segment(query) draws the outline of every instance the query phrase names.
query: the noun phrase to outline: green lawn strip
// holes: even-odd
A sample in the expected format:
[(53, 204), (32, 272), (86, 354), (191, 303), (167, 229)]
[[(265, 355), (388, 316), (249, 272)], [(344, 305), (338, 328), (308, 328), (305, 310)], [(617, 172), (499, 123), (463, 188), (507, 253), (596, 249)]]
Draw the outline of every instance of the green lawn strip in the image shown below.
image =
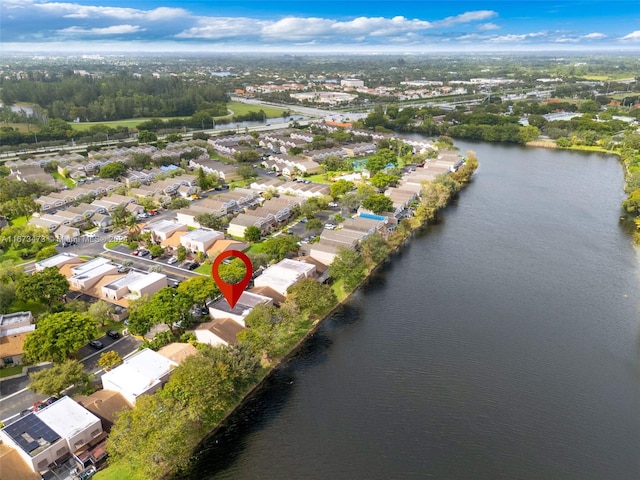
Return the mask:
[(212, 266), (211, 264), (203, 263), (193, 271), (205, 275), (210, 275), (212, 271)]
[(131, 480), (145, 480), (143, 475), (129, 464), (124, 462), (113, 464), (109, 464), (108, 468), (100, 471), (93, 477), (96, 480), (120, 480), (124, 479)]
[(107, 322), (106, 326), (99, 326), (99, 332), (104, 333), (105, 333), (112, 330), (119, 332), (124, 328), (124, 326), (123, 322), (115, 320), (114, 320)]
[(0, 368), (0, 378), (10, 377), (10, 376), (22, 374), (22, 371), (25, 366), (26, 365), (14, 365), (16, 366), (6, 367)]
[(18, 217), (10, 221), (10, 224), (13, 226), (19, 226), (25, 224), (28, 220), (29, 219), (25, 216), (20, 216), (22, 217)]
[(344, 281), (341, 279), (337, 280), (331, 284), (331, 288), (332, 288), (337, 297), (339, 302), (343, 300), (347, 297), (349, 293), (344, 290)]
[(75, 184), (72, 180), (67, 178), (63, 176), (60, 173), (56, 172), (52, 172), (51, 174), (54, 178), (55, 179), (60, 181), (70, 188), (74, 188)]
[[(124, 127), (132, 129), (136, 129), (137, 125), (152, 119), (152, 117), (143, 117), (143, 118), (126, 119), (101, 122), (94, 122), (70, 123), (71, 127), (76, 131), (87, 131), (92, 127), (98, 125), (103, 125), (111, 128)], [(190, 118), (188, 117), (153, 117), (154, 118), (159, 118), (162, 120), (167, 120), (175, 118)]]
[(105, 244), (105, 247), (108, 249), (112, 249), (119, 245), (124, 244), (126, 244), (126, 242), (122, 241), (117, 241), (113, 240), (115, 241), (110, 241)]

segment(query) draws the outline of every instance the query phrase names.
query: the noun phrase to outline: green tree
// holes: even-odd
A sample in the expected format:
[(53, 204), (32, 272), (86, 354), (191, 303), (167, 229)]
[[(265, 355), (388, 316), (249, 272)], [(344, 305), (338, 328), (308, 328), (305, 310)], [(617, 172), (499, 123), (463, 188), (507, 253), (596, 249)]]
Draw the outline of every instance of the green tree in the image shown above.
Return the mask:
[(374, 186), (380, 189), (384, 189), (389, 186), (395, 186), (401, 178), (397, 175), (395, 175), (379, 171), (370, 179), (370, 183)]
[(139, 143), (149, 143), (157, 141), (157, 136), (155, 133), (145, 130), (140, 130), (137, 138)]
[(390, 246), (380, 234), (374, 233), (363, 239), (360, 246), (363, 257), (366, 259), (367, 263), (375, 265), (387, 258), (391, 250)]
[(330, 189), (331, 196), (335, 199), (337, 199), (343, 196), (347, 193), (355, 189), (355, 185), (353, 182), (341, 179), (331, 184)]
[(194, 217), (195, 221), (204, 227), (209, 228), (220, 231), (224, 226), (225, 222), (220, 216), (210, 213), (202, 213)]
[(345, 248), (340, 248), (336, 257), (329, 268), (330, 276), (335, 279), (342, 279), (346, 288), (351, 290), (357, 286), (364, 278), (366, 274), (367, 266), (363, 257), (353, 250)]
[(379, 214), (384, 212), (388, 212), (393, 210), (393, 203), (391, 199), (383, 194), (373, 194), (364, 199), (362, 203), (362, 206), (376, 214)]
[(369, 157), (366, 162), (366, 167), (372, 175), (384, 169), (389, 165), (397, 165), (397, 159), (396, 154), (392, 151), (388, 149), (380, 149), (379, 151)]
[(88, 315), (92, 318), (103, 327), (110, 321), (113, 319), (114, 309), (112, 305), (102, 300), (98, 300), (90, 305), (87, 311)]
[(256, 172), (254, 168), (250, 165), (248, 164), (242, 164), (237, 167), (236, 173), (241, 176), (242, 176), (243, 179), (247, 180), (251, 178), (256, 177)]
[(73, 385), (88, 384), (89, 377), (82, 364), (76, 360), (67, 360), (63, 362), (56, 364), (51, 368), (42, 370), (29, 375), (30, 380), (29, 389), (35, 392), (48, 396), (58, 396), (69, 387)]
[(26, 302), (33, 301), (46, 302), (48, 306), (52, 305), (54, 301), (60, 300), (65, 293), (69, 290), (69, 284), (66, 278), (54, 267), (49, 267), (39, 271), (37, 271), (32, 274), (21, 277), (16, 284), (16, 290), (18, 299)]
[(337, 297), (329, 285), (319, 283), (316, 279), (306, 278), (287, 289), (287, 301), (293, 302), (302, 311), (306, 311), (311, 315), (320, 317), (325, 314), (337, 304)]
[(625, 210), (630, 213), (636, 213), (640, 212), (640, 188), (630, 193), (628, 197), (623, 203), (622, 205)]
[(153, 244), (149, 248), (150, 254), (154, 257), (159, 257), (163, 255), (164, 253), (164, 249), (162, 246)]
[(279, 235), (281, 236), (268, 238), (264, 243), (263, 252), (272, 260), (280, 261), (285, 258), (288, 254), (297, 252), (299, 248), (297, 243), (299, 239), (297, 236), (293, 235)]
[(243, 261), (235, 257), (227, 264), (222, 263), (219, 267), (218, 272), (223, 281), (227, 283), (234, 284), (240, 282), (246, 275), (246, 266)]
[(37, 262), (53, 256), (57, 255), (58, 253), (55, 246), (51, 245), (43, 248), (37, 253), (35, 258)]
[(206, 301), (211, 298), (212, 299), (220, 295), (220, 291), (210, 275), (206, 276), (198, 276), (190, 278), (181, 282), (177, 289), (178, 291), (188, 297), (193, 304), (205, 305)]
[(68, 312), (46, 314), (38, 319), (36, 330), (28, 334), (24, 343), (24, 350), (27, 357), (33, 361), (62, 361), (97, 335), (97, 326), (94, 320), (86, 313)]
[(244, 239), (247, 241), (251, 242), (255, 242), (259, 241), (262, 235), (262, 231), (259, 227), (254, 225), (251, 225), (245, 228)]
[(0, 314), (4, 314), (8, 313), (11, 306), (16, 298), (16, 293), (15, 286), (11, 283), (0, 283)]
[(177, 248), (176, 257), (177, 255), (177, 260), (181, 262), (185, 260), (187, 257), (187, 248), (181, 245)]
[(318, 231), (322, 229), (323, 227), (323, 221), (318, 218), (311, 218), (313, 219), (309, 219), (305, 225), (305, 230), (312, 232), (313, 231)]
[(132, 333), (142, 335), (148, 332), (153, 325), (164, 323), (168, 326), (173, 333), (174, 325), (179, 323), (184, 327), (188, 326), (184, 323), (190, 321), (189, 311), (192, 305), (190, 298), (182, 293), (170, 287), (165, 287), (155, 293), (149, 301), (130, 313), (129, 329)]
[(176, 210), (180, 209), (187, 208), (190, 206), (190, 201), (185, 198), (173, 198), (169, 204), (169, 209)]
[(122, 363), (122, 358), (115, 350), (110, 350), (110, 351), (102, 353), (98, 361), (98, 366), (107, 371)]
[(98, 176), (101, 178), (108, 178), (115, 179), (121, 175), (127, 170), (124, 164), (120, 162), (113, 162), (105, 165), (100, 169)]

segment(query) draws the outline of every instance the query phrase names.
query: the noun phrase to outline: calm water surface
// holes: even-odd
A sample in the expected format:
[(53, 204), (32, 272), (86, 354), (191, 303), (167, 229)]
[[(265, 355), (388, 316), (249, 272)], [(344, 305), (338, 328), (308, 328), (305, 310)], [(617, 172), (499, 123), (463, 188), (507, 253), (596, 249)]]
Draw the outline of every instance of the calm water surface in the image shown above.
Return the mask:
[(569, 479), (638, 480), (640, 476), (640, 286), (636, 254), (619, 222), (623, 180), (620, 166), (614, 159), (588, 154), (458, 142), (462, 149), (474, 148), (482, 163), (473, 183), (445, 213), (442, 223), (417, 236), (331, 319), (295, 358), (208, 444), (190, 479)]

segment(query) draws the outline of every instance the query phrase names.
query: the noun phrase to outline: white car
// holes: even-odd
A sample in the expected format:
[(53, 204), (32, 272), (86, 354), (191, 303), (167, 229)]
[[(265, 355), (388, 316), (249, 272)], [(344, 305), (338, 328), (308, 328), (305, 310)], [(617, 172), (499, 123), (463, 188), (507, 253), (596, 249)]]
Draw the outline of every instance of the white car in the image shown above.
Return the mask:
[(98, 236), (94, 233), (86, 233), (85, 236), (86, 238), (91, 239), (96, 239), (97, 237)]
[(326, 223), (328, 224), (325, 224), (324, 228), (328, 230), (334, 230), (336, 227), (336, 225), (331, 223)]
[(113, 235), (113, 240), (116, 241), (124, 241), (126, 240), (126, 236), (122, 235), (115, 235), (114, 237)]
[(171, 256), (167, 261), (168, 264), (173, 264), (177, 263), (178, 260), (176, 256)]

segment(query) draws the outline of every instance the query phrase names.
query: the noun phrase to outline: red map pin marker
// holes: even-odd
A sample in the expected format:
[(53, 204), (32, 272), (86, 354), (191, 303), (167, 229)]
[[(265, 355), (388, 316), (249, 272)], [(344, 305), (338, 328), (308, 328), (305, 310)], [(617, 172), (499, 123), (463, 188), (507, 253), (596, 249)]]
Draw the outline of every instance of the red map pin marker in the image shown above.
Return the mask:
[[(214, 261), (212, 267), (212, 276), (217, 285), (227, 301), (231, 308), (233, 308), (244, 291), (251, 279), (253, 274), (253, 271), (251, 261), (245, 254), (240, 251), (234, 250), (229, 250), (218, 255)], [(230, 284), (223, 281), (219, 275), (219, 267), (222, 261), (229, 257), (236, 257), (242, 260), (246, 267), (246, 275), (238, 284)]]

